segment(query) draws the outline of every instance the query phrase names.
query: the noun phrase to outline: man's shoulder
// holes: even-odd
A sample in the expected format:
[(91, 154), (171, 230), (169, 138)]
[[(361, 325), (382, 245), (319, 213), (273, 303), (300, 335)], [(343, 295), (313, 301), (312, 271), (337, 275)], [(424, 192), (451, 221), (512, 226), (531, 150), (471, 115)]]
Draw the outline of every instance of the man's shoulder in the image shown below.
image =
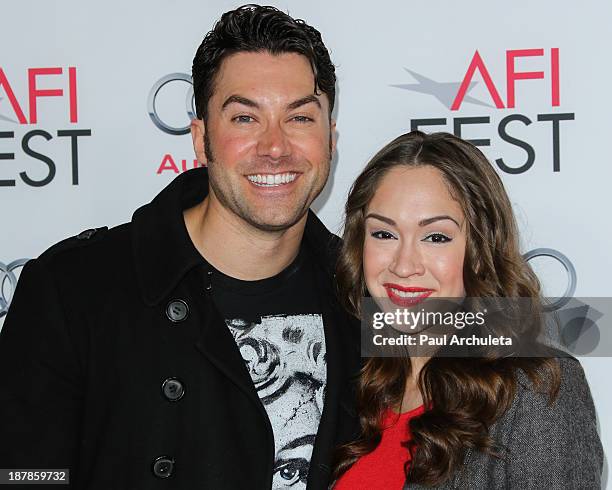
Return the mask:
[(110, 262), (120, 262), (129, 258), (131, 254), (130, 223), (125, 223), (112, 228), (104, 227), (87, 229), (71, 237), (64, 239), (45, 250), (37, 259), (39, 263), (49, 268), (59, 267), (64, 269), (106, 265)]
[(332, 268), (335, 264), (342, 242), (341, 238), (330, 231), (313, 211), (309, 209), (304, 233), (304, 238), (311, 246), (317, 258), (325, 262), (328, 268)]

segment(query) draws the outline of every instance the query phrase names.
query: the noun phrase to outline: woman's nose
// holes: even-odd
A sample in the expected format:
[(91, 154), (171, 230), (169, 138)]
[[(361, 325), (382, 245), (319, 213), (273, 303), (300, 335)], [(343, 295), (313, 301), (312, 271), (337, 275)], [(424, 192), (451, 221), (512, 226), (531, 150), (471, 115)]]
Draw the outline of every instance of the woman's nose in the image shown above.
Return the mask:
[(425, 269), (419, 247), (409, 242), (405, 242), (399, 244), (389, 268), (390, 271), (399, 277), (407, 278), (413, 275), (422, 275), (425, 273)]

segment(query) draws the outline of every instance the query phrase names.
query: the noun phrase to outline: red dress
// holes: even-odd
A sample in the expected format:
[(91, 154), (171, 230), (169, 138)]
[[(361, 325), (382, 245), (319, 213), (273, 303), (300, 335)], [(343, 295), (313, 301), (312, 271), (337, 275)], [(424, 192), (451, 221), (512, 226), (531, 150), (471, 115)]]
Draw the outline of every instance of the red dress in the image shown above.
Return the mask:
[(410, 455), (406, 447), (400, 444), (410, 439), (410, 434), (408, 428), (408, 423), (411, 418), (421, 415), (424, 411), (424, 405), (399, 415), (388, 409), (383, 416), (383, 431), (381, 441), (373, 451), (363, 456), (343, 474), (334, 486), (332, 490), (401, 490), (405, 483), (404, 463), (410, 460)]

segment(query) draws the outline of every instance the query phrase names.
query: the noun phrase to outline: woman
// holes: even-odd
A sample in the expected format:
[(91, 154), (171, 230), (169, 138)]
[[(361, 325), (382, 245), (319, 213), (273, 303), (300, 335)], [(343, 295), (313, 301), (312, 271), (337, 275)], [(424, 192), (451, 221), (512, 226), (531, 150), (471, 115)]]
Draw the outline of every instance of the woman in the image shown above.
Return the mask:
[[(361, 429), (360, 439), (339, 448), (334, 490), (425, 488), (580, 488), (599, 489), (603, 455), (596, 427), (594, 405), (581, 366), (575, 358), (527, 357), (489, 353), (486, 357), (373, 357), (366, 360), (358, 384), (358, 405)], [(508, 197), (496, 172), (478, 148), (445, 132), (428, 135), (415, 131), (395, 139), (374, 156), (352, 186), (346, 206), (344, 241), (337, 272), (340, 295), (347, 309), (359, 317), (363, 312), (363, 298), (368, 292), (376, 301), (415, 305), (427, 298), (530, 298), (531, 303), (541, 304), (539, 281), (520, 254), (517, 228)]]

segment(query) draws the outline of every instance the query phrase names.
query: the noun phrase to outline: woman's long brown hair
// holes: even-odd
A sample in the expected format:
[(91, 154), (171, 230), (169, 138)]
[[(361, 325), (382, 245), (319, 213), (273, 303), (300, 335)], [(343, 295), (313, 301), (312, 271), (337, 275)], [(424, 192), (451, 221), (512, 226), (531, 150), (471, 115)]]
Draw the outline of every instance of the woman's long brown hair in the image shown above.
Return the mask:
[[(463, 277), (466, 296), (484, 298), (527, 298), (539, 305), (541, 296), (539, 281), (520, 253), (517, 227), (510, 202), (500, 178), (486, 158), (475, 146), (448, 133), (426, 134), (414, 131), (397, 138), (377, 153), (366, 166), (351, 188), (345, 209), (344, 238), (336, 273), (339, 296), (346, 309), (357, 317), (361, 316), (362, 298), (367, 295), (362, 264), (366, 210), (383, 176), (393, 167), (432, 166), (441, 172), (453, 197), (462, 207), (467, 228)], [(407, 445), (412, 456), (407, 475), (407, 482), (433, 486), (446, 482), (461, 467), (467, 448), (501, 457), (500, 453), (489, 435), (489, 428), (510, 407), (516, 391), (516, 370), (523, 369), (537, 388), (548, 394), (550, 402), (554, 401), (559, 387), (559, 366), (553, 357), (488, 357), (474, 358), (432, 357), (420, 372), (417, 385), (428, 411), (410, 421), (411, 440)], [(339, 477), (360, 457), (375, 449), (382, 436), (381, 415), (385, 409), (400, 405), (410, 371), (410, 359), (388, 358), (370, 358), (365, 363), (358, 382), (357, 392), (361, 431), (360, 439), (341, 447), (337, 452), (335, 478)]]

